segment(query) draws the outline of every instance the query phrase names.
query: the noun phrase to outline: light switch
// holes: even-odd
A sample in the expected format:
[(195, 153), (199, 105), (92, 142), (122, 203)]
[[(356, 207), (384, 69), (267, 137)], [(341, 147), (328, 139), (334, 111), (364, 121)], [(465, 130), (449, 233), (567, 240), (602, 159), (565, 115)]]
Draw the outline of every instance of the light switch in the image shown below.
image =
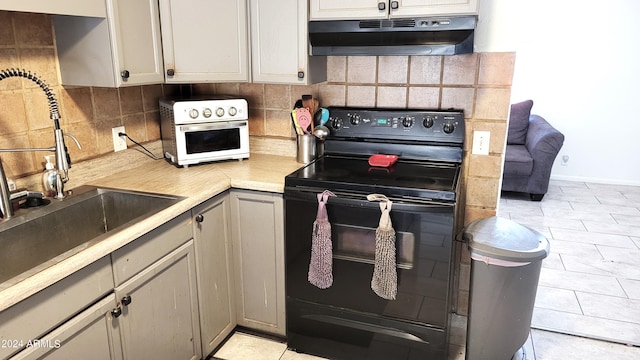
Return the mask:
[(473, 138), (472, 154), (481, 155), (489, 155), (490, 137), (490, 131), (474, 131)]

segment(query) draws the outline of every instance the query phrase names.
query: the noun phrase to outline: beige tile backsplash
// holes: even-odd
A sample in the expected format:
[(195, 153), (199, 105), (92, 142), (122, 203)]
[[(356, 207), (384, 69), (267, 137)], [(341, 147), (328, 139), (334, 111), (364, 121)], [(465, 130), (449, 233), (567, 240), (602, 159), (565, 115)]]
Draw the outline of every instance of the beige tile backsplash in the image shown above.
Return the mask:
[[(79, 150), (69, 141), (68, 146), (74, 161), (82, 161), (112, 152), (111, 127), (124, 125), (129, 135), (139, 141), (145, 142), (159, 139), (158, 97), (188, 91), (197, 94), (230, 94), (245, 97), (250, 105), (250, 134), (261, 143), (269, 139), (280, 144), (295, 139), (289, 116), (293, 103), (307, 92), (320, 100), (322, 106), (368, 106), (402, 108), (458, 108), (464, 110), (467, 123), (467, 140), (465, 156), (464, 181), (468, 190), (465, 223), (488, 214), (495, 214), (500, 180), (500, 167), (505, 138), (515, 57), (515, 53), (478, 53), (454, 56), (344, 56), (328, 57), (327, 82), (309, 86), (237, 83), (197, 84), (182, 86), (153, 85), (125, 87), (117, 89), (90, 87), (65, 87), (60, 85), (54, 42), (54, 32), (49, 15), (0, 11), (0, 68), (24, 68), (38, 74), (52, 88), (60, 104), (63, 129), (81, 140), (84, 149)], [(15, 147), (49, 146), (53, 144), (53, 124), (49, 118), (46, 99), (36, 85), (27, 79), (17, 78), (0, 81), (0, 148)], [(11, 176), (17, 177), (40, 172), (44, 153), (1, 154), (6, 170)], [(473, 129), (491, 131), (490, 156), (470, 156)]]

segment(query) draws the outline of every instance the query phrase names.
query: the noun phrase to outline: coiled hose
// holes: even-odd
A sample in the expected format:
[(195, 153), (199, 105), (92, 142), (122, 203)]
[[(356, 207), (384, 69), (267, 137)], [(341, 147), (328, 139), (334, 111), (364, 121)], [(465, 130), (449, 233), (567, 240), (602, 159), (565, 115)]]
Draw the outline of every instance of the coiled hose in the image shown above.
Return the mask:
[(53, 93), (46, 83), (35, 75), (30, 72), (23, 69), (16, 69), (13, 68), (9, 69), (0, 70), (0, 81), (6, 78), (13, 77), (23, 77), (33, 81), (35, 83), (44, 91), (47, 97), (49, 106), (50, 114), (50, 118), (54, 121), (56, 129), (60, 129), (59, 123), (60, 115), (59, 110), (58, 103)]

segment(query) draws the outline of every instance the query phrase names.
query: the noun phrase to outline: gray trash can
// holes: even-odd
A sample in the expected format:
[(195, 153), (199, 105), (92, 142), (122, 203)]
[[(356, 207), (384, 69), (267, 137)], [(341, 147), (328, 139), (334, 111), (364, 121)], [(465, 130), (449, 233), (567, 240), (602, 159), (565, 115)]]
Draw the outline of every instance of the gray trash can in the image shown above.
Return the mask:
[(542, 261), (549, 254), (549, 242), (543, 235), (536, 231), (507, 219), (494, 217), (474, 221), (465, 228), (462, 237), (467, 242), (471, 257), (470, 295), (466, 347), (466, 360), (506, 360), (523, 358), (522, 348), (528, 337)]

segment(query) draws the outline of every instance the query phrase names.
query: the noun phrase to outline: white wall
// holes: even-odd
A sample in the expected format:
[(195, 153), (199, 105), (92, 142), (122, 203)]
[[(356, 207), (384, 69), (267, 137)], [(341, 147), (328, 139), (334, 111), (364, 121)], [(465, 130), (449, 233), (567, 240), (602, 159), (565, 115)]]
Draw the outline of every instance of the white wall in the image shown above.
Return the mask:
[[(640, 117), (636, 108), (640, 103), (640, 23), (640, 0), (614, 0), (603, 2), (589, 2), (574, 0), (481, 0), (481, 10), (476, 39), (476, 51), (516, 51), (516, 64), (511, 96), (512, 103), (528, 99), (534, 100), (533, 112), (546, 118), (565, 135), (565, 142), (552, 171), (552, 178), (558, 179), (621, 184), (640, 185)], [(568, 156), (568, 163), (562, 164), (562, 156)]]

